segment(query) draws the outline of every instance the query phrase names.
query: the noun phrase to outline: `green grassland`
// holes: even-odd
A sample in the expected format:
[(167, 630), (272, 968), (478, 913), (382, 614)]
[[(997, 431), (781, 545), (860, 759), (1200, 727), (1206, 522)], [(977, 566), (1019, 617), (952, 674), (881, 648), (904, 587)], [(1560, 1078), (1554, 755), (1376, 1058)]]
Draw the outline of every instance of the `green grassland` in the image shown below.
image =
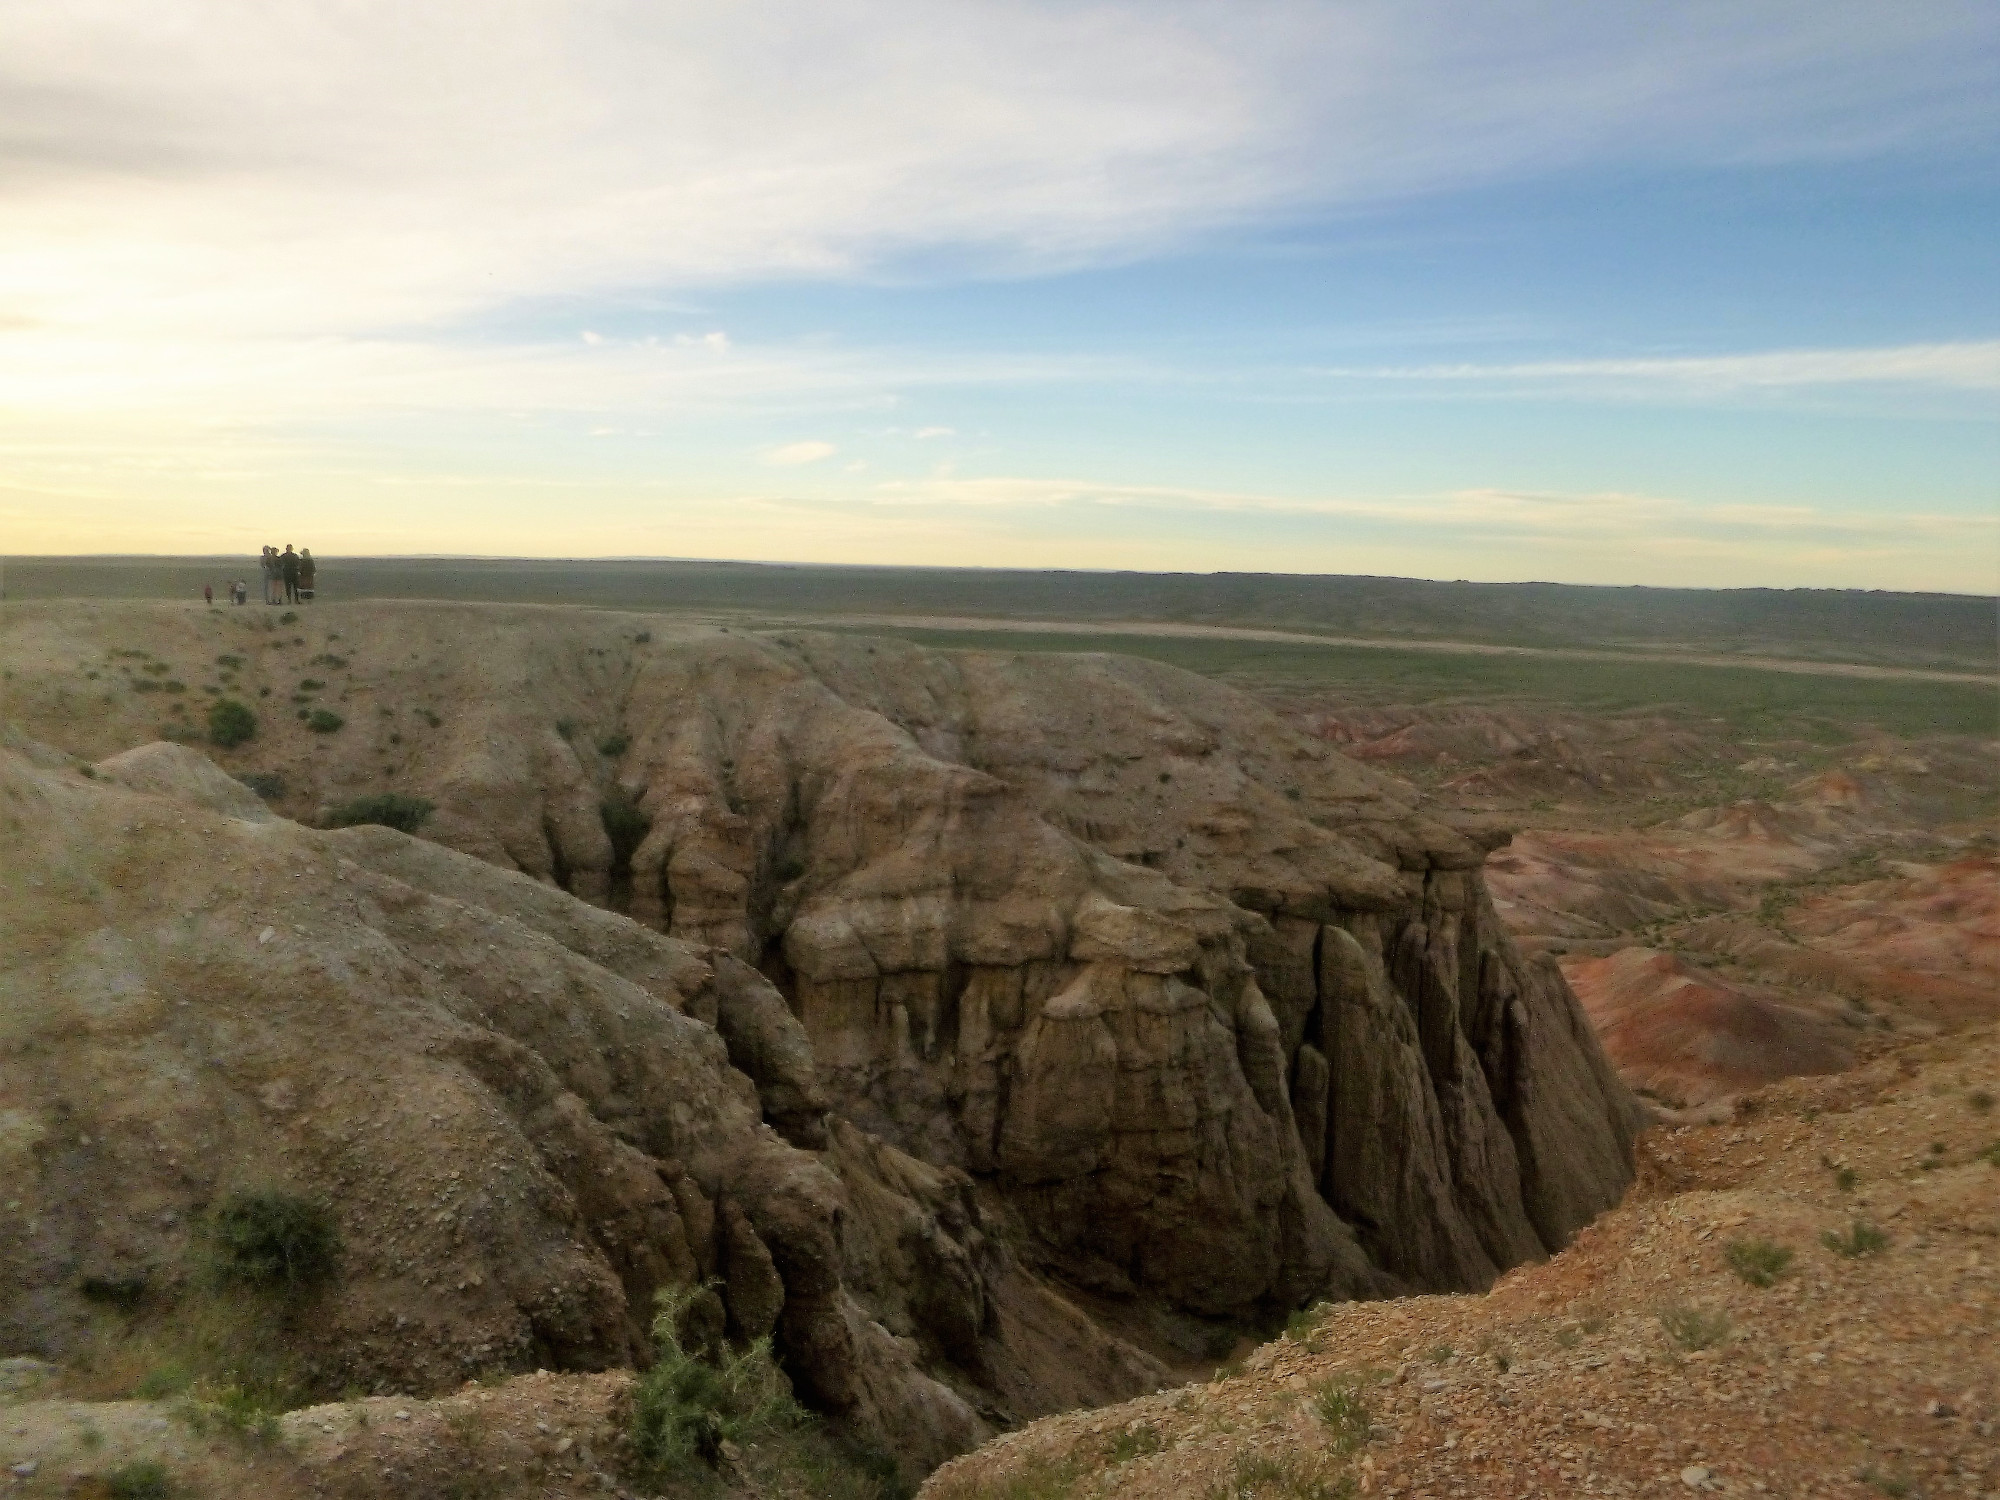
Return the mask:
[(1751, 738), (1801, 736), (1830, 742), (1845, 739), (1857, 724), (1912, 737), (1945, 734), (1990, 735), (2000, 732), (2000, 691), (1980, 685), (1866, 678), (1660, 662), (1609, 662), (1533, 656), (1491, 655), (1124, 634), (1056, 634), (871, 627), (866, 631), (942, 648), (997, 651), (1108, 652), (1149, 658), (1258, 689), (1322, 690), (1349, 703), (1495, 703), (1553, 704), (1593, 712), (1674, 711), (1725, 722), (1735, 735)]

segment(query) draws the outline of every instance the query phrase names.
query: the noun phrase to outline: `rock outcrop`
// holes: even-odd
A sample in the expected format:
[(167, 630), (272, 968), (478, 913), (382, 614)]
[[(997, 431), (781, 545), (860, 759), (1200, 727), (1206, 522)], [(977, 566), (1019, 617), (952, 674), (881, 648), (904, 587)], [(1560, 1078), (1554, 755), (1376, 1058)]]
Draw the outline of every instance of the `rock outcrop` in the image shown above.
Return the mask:
[[(725, 1272), (737, 1325), (757, 1329), (784, 1287), (775, 1329), (825, 1406), (907, 1411), (956, 1442), (973, 1433), (979, 1399), (1018, 1415), (1035, 1360), (991, 1346), (994, 1329), (1070, 1330), (1036, 1275), (1173, 1319), (1267, 1320), (1314, 1298), (1485, 1286), (1503, 1268), (1553, 1251), (1624, 1189), (1638, 1116), (1554, 965), (1522, 958), (1496, 919), (1479, 872), (1487, 841), (1428, 816), (1408, 786), (1350, 762), (1225, 687), (1153, 663), (1110, 657), (935, 652), (848, 637), (673, 629), (656, 619), (581, 612), (371, 605), (317, 611), (286, 635), (257, 616), (33, 606), (10, 617), (15, 714), (31, 734), (101, 756), (148, 737), (155, 705), (116, 687), (87, 721), (73, 711), (80, 672), (114, 670), (129, 638), (188, 680), (245, 698), (318, 661), (298, 700), (335, 706), (346, 727), (328, 735), (266, 710), (257, 740), (216, 759), (282, 777), (295, 816), (393, 788), (436, 803), (423, 843), (376, 830), (230, 832), (290, 854), (256, 881), (218, 873), (191, 906), (233, 955), (260, 897), (308, 858), (338, 894), (310, 927), (329, 943), (422, 954), (387, 990), (448, 986), (404, 1045), (510, 1108), (514, 1131), (563, 1132), (569, 1201), (614, 1223), (584, 1293), (509, 1326), (576, 1361), (629, 1358), (645, 1289), (662, 1278)], [(1145, 1378), (1145, 1357), (1111, 1347), (1080, 1361), (1115, 1381)], [(411, 1265), (465, 1253), (442, 1242), (404, 1250)], [(658, 1183), (606, 1201), (599, 1175)], [(38, 774), (41, 798), (81, 796), (71, 780)], [(856, 1231), (851, 1204), (885, 1206)], [(513, 1274), (481, 1263), (481, 1287)]]

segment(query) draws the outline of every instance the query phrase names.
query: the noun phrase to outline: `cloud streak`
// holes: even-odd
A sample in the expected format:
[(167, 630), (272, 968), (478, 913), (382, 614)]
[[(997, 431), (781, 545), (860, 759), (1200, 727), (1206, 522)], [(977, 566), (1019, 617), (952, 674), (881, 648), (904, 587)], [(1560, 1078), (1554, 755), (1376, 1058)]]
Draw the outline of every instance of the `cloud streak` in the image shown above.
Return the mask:
[(1796, 390), (1835, 386), (1912, 386), (1954, 391), (2000, 392), (2000, 339), (1906, 345), (1882, 348), (1802, 349), (1701, 356), (1561, 360), (1490, 364), (1468, 363), (1404, 367), (1346, 367), (1318, 369), (1315, 374), (1345, 380), (1415, 383), (1478, 384), (1710, 394)]

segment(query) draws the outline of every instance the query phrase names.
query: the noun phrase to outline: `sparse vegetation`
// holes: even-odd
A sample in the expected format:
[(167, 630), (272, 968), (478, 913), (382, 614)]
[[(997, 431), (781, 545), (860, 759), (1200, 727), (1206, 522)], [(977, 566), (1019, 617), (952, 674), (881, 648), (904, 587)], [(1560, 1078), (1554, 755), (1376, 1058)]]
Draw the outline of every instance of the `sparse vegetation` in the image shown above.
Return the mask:
[(1156, 1428), (1147, 1423), (1136, 1423), (1115, 1435), (1108, 1451), (1108, 1461), (1113, 1465), (1125, 1463), (1137, 1458), (1160, 1452), (1165, 1444)]
[(1285, 1338), (1303, 1342), (1319, 1324), (1324, 1316), (1323, 1304), (1315, 1304), (1309, 1307), (1296, 1310), (1288, 1317), (1284, 1332)]
[(1313, 1409), (1326, 1425), (1331, 1446), (1338, 1453), (1349, 1453), (1363, 1445), (1368, 1439), (1371, 1418), (1368, 1403), (1359, 1385), (1334, 1379), (1322, 1383), (1313, 1394)]
[(1979, 1114), (1989, 1113), (1994, 1107), (1995, 1097), (1989, 1090), (1977, 1089), (1969, 1093), (1966, 1100), (1968, 1107)]
[(719, 1335), (718, 1299), (709, 1287), (683, 1285), (659, 1290), (652, 1330), (656, 1362), (634, 1385), (629, 1432), (635, 1481), (659, 1487), (712, 1473), (724, 1442), (737, 1445), (804, 1425), (810, 1420), (796, 1402), (772, 1356), (768, 1339), (759, 1339), (741, 1351), (732, 1349)]
[(278, 624), (291, 624), (296, 622), (299, 617), (296, 611), (287, 610), (278, 617)]
[(232, 1192), (210, 1216), (209, 1229), (216, 1272), (221, 1279), (268, 1290), (306, 1291), (323, 1283), (335, 1272), (341, 1251), (338, 1226), (329, 1208), (311, 1199), (275, 1188)]
[(1760, 1238), (1732, 1240), (1724, 1248), (1725, 1260), (1737, 1276), (1750, 1285), (1761, 1288), (1769, 1288), (1785, 1273), (1793, 1258), (1792, 1250)]
[(271, 801), (283, 797), (285, 790), (285, 783), (281, 774), (274, 772), (247, 771), (238, 774), (236, 779), (247, 788), (264, 800)]
[(342, 728), (345, 721), (341, 715), (330, 710), (323, 708), (312, 710), (306, 719), (307, 727), (315, 733), (332, 733)]
[(624, 754), (629, 747), (630, 741), (628, 736), (622, 733), (614, 733), (598, 739), (597, 749), (600, 754), (608, 758), (615, 758)]
[(256, 715), (249, 707), (238, 700), (230, 698), (221, 698), (209, 706), (207, 717), (207, 731), (210, 741), (223, 748), (232, 748), (246, 742), (255, 736), (257, 729)]
[(1976, 1159), (1981, 1160), (1996, 1168), (2000, 1168), (2000, 1138), (1976, 1153)]
[(322, 691), (326, 685), (323, 680), (309, 677), (301, 679), (299, 683), (299, 691), (307, 693)]
[(429, 799), (395, 792), (385, 792), (353, 799), (334, 809), (327, 817), (327, 827), (338, 828), (366, 825), (379, 825), (414, 835), (435, 809)]
[(1688, 1305), (1677, 1305), (1661, 1310), (1659, 1320), (1677, 1346), (1684, 1350), (1697, 1351), (1714, 1347), (1728, 1338), (1731, 1330), (1731, 1322), (1727, 1312), (1721, 1309), (1706, 1310)]
[(184, 1396), (178, 1406), (178, 1413), (197, 1434), (204, 1435), (218, 1431), (241, 1439), (263, 1443), (275, 1442), (280, 1433), (279, 1410), (268, 1404), (260, 1393), (232, 1382), (216, 1386), (198, 1384)]
[(1830, 1230), (1821, 1233), (1820, 1242), (1824, 1247), (1845, 1258), (1857, 1259), (1882, 1253), (1890, 1244), (1890, 1237), (1880, 1227), (1856, 1218), (1845, 1233)]
[(1352, 1475), (1344, 1474), (1330, 1477), (1310, 1471), (1297, 1460), (1262, 1454), (1244, 1454), (1237, 1458), (1231, 1480), (1208, 1490), (1208, 1500), (1343, 1500), (1358, 1493), (1358, 1485)]
[(152, 1460), (138, 1460), (115, 1467), (103, 1476), (105, 1494), (112, 1500), (170, 1500), (174, 1487), (169, 1473), (160, 1462)]

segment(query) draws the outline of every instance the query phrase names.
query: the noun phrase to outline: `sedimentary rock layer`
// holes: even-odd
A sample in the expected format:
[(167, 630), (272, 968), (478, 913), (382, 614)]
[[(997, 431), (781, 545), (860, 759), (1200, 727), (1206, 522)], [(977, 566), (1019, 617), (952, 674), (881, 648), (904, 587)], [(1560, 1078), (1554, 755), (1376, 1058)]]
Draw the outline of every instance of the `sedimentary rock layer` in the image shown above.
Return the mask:
[[(860, 1133), (963, 1188), (958, 1214), (987, 1205), (1031, 1266), (1089, 1291), (1205, 1318), (1266, 1318), (1314, 1297), (1485, 1285), (1500, 1268), (1554, 1249), (1624, 1189), (1636, 1116), (1554, 966), (1523, 960), (1494, 918), (1479, 871), (1486, 844), (1427, 815), (1408, 786), (1348, 761), (1224, 687), (1160, 665), (1115, 657), (936, 652), (855, 637), (678, 629), (641, 617), (516, 609), (372, 605), (320, 610), (283, 627), (241, 613), (36, 606), (11, 617), (6, 650), (20, 688), (12, 709), (32, 733), (84, 755), (120, 751), (155, 732), (158, 703), (122, 685), (121, 650), (140, 650), (188, 683), (263, 705), (258, 737), (216, 759), (283, 778), (282, 810), (312, 822), (356, 795), (395, 789), (435, 803), (424, 837), (484, 860), (514, 901), (613, 974), (644, 928), (694, 944), (705, 977), (680, 1002), (756, 1087), (761, 1113), (830, 1182)], [(374, 831), (330, 836), (355, 867), (426, 890), (427, 845)], [(826, 1246), (787, 1259), (775, 1227), (769, 1256), (791, 1303), (836, 1293), (803, 1289)], [(290, 697), (335, 708), (345, 726), (322, 735), (270, 705), (315, 660)], [(634, 1130), (675, 1103), (604, 1080)], [(940, 1356), (968, 1357), (964, 1328), (932, 1336)], [(964, 1308), (910, 1320), (932, 1330), (965, 1323)], [(589, 917), (561, 891), (632, 918)], [(547, 988), (519, 997), (529, 1012), (558, 1003)], [(742, 1232), (722, 1214), (714, 1244)], [(577, 935), (601, 919), (620, 935)]]

